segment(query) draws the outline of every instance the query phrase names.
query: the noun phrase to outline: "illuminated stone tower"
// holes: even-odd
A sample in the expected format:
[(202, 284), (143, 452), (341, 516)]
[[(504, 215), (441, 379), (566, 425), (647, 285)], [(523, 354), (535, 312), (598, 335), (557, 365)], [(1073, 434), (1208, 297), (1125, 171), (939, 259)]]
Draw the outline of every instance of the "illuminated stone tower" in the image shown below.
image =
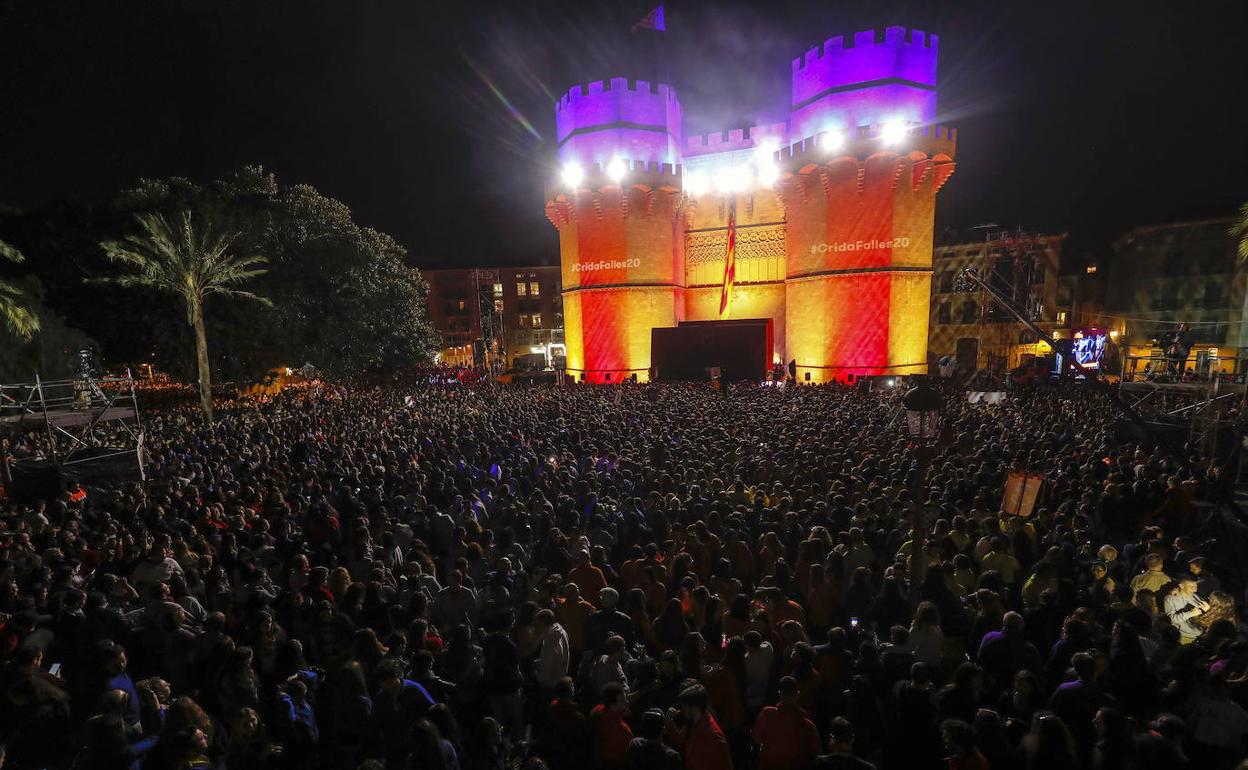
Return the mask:
[[(828, 40), (794, 60), (789, 121), (682, 139), (680, 103), (669, 86), (617, 79), (575, 87), (555, 105), (562, 183), (550, 188), (546, 211), (560, 233), (568, 371), (584, 381), (617, 381), (635, 374), (644, 379), (650, 364), (650, 329), (687, 320), (770, 318), (774, 322), (776, 361), (796, 360), (799, 380), (817, 382), (876, 374), (925, 372), (935, 194), (954, 170), (955, 131), (935, 125), (938, 37), (916, 30), (893, 27)], [(730, 199), (736, 199), (736, 283), (728, 313), (718, 314)]]
[(555, 106), (560, 162), (578, 171), (546, 203), (547, 216), (559, 230), (564, 301), (564, 322), (568, 372), (589, 382), (618, 382), (634, 375), (646, 380), (650, 363), (650, 328), (674, 325), (683, 318), (683, 223), (679, 218), (684, 200), (676, 162), (681, 142), (681, 110), (675, 92), (667, 86), (618, 78), (572, 88)]

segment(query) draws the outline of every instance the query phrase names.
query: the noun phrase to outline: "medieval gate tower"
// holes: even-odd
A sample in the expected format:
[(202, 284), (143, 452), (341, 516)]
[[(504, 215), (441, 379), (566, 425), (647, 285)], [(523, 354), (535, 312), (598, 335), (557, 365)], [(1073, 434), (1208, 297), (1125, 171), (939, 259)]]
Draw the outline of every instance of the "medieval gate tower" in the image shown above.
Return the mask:
[[(935, 196), (954, 170), (956, 131), (935, 125), (938, 36), (898, 26), (830, 38), (793, 60), (788, 122), (685, 137), (678, 95), (670, 85), (618, 78), (575, 86), (555, 104), (561, 180), (547, 191), (546, 211), (560, 237), (568, 373), (587, 382), (618, 382), (635, 375), (644, 381), (650, 366), (650, 329), (692, 320), (772, 318), (777, 361), (795, 360), (801, 381), (851, 380), (862, 375), (926, 373)], [(730, 207), (736, 210), (736, 280), (727, 313), (719, 314)]]

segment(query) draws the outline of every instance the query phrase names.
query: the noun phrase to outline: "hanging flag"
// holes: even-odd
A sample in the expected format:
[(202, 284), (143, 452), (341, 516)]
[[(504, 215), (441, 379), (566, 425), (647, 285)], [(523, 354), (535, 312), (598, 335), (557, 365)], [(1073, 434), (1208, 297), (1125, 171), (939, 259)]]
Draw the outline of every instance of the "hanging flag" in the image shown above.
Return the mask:
[(631, 28), (631, 32), (635, 32), (641, 29), (646, 29), (658, 31), (666, 31), (664, 9), (663, 5), (661, 4), (654, 8), (643, 18)]
[(719, 314), (723, 316), (727, 312), (730, 302), (730, 297), (735, 278), (736, 221), (735, 223), (736, 201), (735, 195), (729, 195), (729, 203), (727, 237), (727, 249), (721, 295)]

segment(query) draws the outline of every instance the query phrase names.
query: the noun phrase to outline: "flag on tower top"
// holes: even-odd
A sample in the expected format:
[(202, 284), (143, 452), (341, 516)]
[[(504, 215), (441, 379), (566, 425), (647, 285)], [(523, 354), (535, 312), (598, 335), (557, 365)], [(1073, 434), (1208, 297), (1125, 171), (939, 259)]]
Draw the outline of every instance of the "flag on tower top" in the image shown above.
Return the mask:
[(641, 29), (646, 29), (658, 31), (666, 31), (664, 11), (664, 6), (660, 4), (647, 13), (639, 22), (633, 25), (631, 31), (635, 32)]

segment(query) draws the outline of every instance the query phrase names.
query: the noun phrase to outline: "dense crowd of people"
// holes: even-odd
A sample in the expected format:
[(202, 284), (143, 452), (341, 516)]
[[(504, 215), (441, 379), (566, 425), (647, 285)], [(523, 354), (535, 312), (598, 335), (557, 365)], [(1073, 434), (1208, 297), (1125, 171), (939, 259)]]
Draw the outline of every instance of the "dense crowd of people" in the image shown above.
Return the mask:
[[(725, 396), (695, 385), (531, 387), (428, 383), (328, 389), (222, 403), (210, 426), (185, 407), (147, 414), (148, 482), (67, 491), (55, 500), (0, 504), (0, 735), (6, 768), (281, 768), (467, 770), (851, 770), (859, 767), (979, 770), (1235, 767), (1248, 739), (1248, 663), (1231, 564), (1203, 550), (1201, 503), (1221, 472), (1212, 461), (1115, 439), (1112, 407), (1092, 391), (1068, 387), (1017, 391), (1001, 404), (973, 405), (947, 394), (941, 440), (921, 466), (895, 390), (884, 395), (835, 386), (735, 387)], [(1002, 486), (1012, 468), (1044, 475), (1043, 497), (1026, 519), (1001, 512)], [(12, 457), (39, 453), (40, 434), (14, 438)], [(914, 519), (921, 519), (922, 548), (910, 548)]]

